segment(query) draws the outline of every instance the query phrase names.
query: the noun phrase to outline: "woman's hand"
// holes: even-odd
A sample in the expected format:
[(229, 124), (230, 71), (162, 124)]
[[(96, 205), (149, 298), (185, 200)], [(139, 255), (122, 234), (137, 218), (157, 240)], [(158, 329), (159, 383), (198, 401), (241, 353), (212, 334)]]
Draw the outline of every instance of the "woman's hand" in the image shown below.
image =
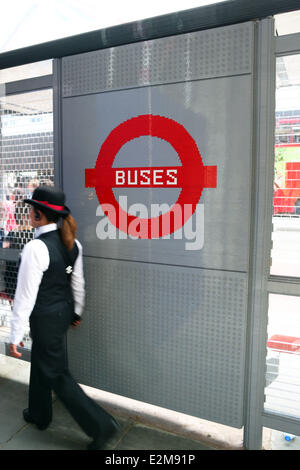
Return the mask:
[[(16, 358), (20, 358), (22, 355), (17, 349), (17, 345), (10, 343), (9, 346), (9, 351), (10, 355)], [(20, 347), (24, 347), (24, 346), (23, 342), (20, 342), (19, 345)]]
[(71, 322), (72, 328), (75, 328), (79, 326), (81, 322), (81, 317), (75, 313), (73, 313), (72, 324)]

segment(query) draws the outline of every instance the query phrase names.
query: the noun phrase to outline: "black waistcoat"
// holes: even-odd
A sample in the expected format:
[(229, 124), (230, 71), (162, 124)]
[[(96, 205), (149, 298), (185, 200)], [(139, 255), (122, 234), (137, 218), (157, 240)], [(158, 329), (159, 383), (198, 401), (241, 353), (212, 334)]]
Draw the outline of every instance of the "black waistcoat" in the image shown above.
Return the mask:
[(55, 311), (62, 308), (67, 304), (72, 304), (74, 303), (71, 285), (71, 276), (74, 264), (78, 255), (78, 248), (75, 242), (74, 247), (68, 252), (61, 239), (59, 230), (54, 230), (41, 235), (37, 238), (44, 242), (48, 249), (50, 261), (48, 269), (44, 272), (38, 293), (35, 305), (32, 311), (31, 316), (41, 315)]

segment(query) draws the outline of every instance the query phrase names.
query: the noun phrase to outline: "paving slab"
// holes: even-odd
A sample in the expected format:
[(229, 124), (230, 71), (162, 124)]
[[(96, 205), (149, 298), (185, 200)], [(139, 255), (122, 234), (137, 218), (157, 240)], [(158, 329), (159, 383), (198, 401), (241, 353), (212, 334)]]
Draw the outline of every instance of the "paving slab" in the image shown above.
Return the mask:
[[(38, 430), (35, 425), (24, 422), (22, 414), (22, 410), (27, 407), (28, 399), (30, 364), (23, 361), (17, 360), (0, 354), (0, 450), (84, 450), (91, 439), (85, 434), (55, 395), (53, 395), (53, 419), (49, 427), (43, 431)], [(186, 426), (181, 425), (178, 429), (187, 430), (188, 436), (183, 436), (173, 431), (166, 430), (160, 428), (167, 421), (159, 418), (158, 409), (151, 415), (150, 424), (141, 422), (147, 418), (143, 413), (143, 409), (129, 408), (132, 401), (116, 396), (109, 400), (106, 394), (86, 386), (82, 386), (85, 391), (102, 406), (114, 415), (120, 425), (120, 432), (105, 444), (104, 450), (212, 450), (217, 447), (199, 439), (193, 439), (195, 433)], [(120, 404), (122, 400), (126, 401), (126, 405)]]
[(153, 428), (137, 424), (132, 426), (130, 430), (126, 433), (116, 447), (115, 450), (216, 450), (211, 447), (209, 447), (199, 442), (184, 438), (180, 436)]

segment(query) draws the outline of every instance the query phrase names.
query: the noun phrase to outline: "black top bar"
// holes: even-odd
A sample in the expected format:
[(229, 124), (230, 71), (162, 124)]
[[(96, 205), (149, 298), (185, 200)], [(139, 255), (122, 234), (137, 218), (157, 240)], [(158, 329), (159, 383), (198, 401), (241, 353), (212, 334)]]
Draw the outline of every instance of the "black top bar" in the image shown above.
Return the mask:
[(191, 9), (116, 26), (39, 44), (7, 52), (0, 54), (0, 69), (31, 63), (43, 60), (67, 56), (136, 42), (218, 27), (225, 26), (275, 15), (300, 9), (299, 0), (228, 0), (223, 2)]

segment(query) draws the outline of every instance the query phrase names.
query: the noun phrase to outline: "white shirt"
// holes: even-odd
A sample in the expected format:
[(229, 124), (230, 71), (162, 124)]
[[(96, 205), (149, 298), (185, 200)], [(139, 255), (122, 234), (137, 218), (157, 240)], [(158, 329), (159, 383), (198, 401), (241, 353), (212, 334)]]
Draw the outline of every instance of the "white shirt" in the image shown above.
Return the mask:
[[(23, 338), (24, 332), (31, 313), (35, 304), (40, 284), (44, 273), (49, 268), (50, 259), (48, 249), (46, 245), (42, 240), (34, 239), (27, 243), (22, 250), (21, 257), (22, 262), (19, 267), (17, 283), (14, 300), (11, 322), (10, 343), (18, 345)], [(79, 252), (72, 271), (71, 284), (75, 305), (74, 310), (76, 314), (81, 315), (84, 307), (85, 293), (85, 284), (83, 270), (82, 245), (76, 240)], [(40, 235), (57, 229), (57, 224), (53, 223), (38, 227), (35, 232), (35, 237), (41, 236)]]

